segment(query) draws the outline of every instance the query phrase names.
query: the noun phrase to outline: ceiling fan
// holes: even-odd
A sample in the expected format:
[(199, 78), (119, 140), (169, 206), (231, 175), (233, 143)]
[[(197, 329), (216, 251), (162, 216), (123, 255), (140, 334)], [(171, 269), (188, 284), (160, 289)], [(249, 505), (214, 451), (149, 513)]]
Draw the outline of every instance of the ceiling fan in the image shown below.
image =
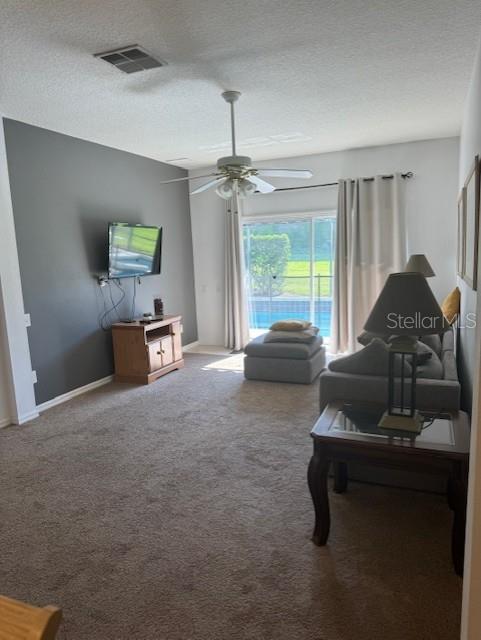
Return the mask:
[(220, 158), (217, 162), (217, 172), (201, 176), (179, 178), (160, 182), (164, 184), (180, 181), (203, 178), (213, 178), (212, 180), (191, 191), (191, 195), (200, 193), (216, 186), (216, 192), (221, 198), (230, 199), (236, 190), (240, 198), (244, 198), (251, 195), (257, 191), (261, 193), (269, 193), (275, 191), (275, 187), (261, 178), (263, 177), (284, 178), (294, 178), (309, 179), (313, 175), (310, 170), (290, 169), (276, 169), (254, 168), (250, 157), (237, 155), (236, 150), (234, 104), (239, 98), (241, 93), (237, 91), (225, 91), (222, 96), (226, 102), (230, 104), (231, 116), (232, 155)]

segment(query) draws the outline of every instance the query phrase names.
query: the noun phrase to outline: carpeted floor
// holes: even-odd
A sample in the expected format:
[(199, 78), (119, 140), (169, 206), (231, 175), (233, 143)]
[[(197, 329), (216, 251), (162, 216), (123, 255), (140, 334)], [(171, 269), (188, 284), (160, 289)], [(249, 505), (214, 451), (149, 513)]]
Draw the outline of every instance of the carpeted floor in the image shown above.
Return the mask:
[(310, 387), (245, 381), (239, 370), (241, 360), (188, 354), (185, 370), (170, 374), (151, 386), (110, 385), (48, 411), (32, 424), (0, 430), (0, 593), (38, 604), (58, 604), (66, 616), (61, 638), (88, 640), (455, 640), (459, 635), (461, 581), (452, 571), (449, 545), (451, 514), (442, 496), (352, 483), (347, 495), (331, 495), (332, 525), (329, 545), (319, 550), (309, 541), (314, 518), (306, 481), (306, 470), (311, 450), (309, 431), (317, 415), (317, 383)]

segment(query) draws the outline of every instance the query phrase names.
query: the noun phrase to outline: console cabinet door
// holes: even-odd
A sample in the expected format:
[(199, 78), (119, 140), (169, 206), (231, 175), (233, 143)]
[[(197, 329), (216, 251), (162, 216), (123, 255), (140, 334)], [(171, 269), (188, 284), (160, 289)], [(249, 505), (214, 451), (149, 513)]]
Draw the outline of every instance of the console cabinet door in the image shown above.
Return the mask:
[(160, 344), (161, 346), (162, 366), (166, 366), (172, 363), (174, 359), (173, 356), (173, 350), (172, 337), (169, 335), (162, 339)]
[(151, 373), (163, 367), (162, 360), (161, 342), (155, 342), (149, 345), (149, 369)]
[(173, 355), (174, 361), (181, 360), (183, 356), (182, 351), (181, 326), (181, 322), (174, 322), (171, 326), (173, 346)]

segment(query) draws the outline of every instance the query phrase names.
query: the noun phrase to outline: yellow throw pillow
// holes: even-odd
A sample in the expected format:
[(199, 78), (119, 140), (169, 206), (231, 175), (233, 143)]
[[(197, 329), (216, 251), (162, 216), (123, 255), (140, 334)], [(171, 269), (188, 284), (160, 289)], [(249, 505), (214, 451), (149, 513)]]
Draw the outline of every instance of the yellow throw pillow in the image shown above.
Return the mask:
[(441, 306), (442, 311), (449, 324), (453, 324), (457, 318), (460, 312), (460, 291), (457, 286), (452, 292), (448, 294), (444, 300)]
[(291, 320), (287, 319), (289, 320), (284, 320), (273, 323), (270, 327), (270, 331), (301, 331), (309, 328), (313, 324), (309, 321), (297, 320)]

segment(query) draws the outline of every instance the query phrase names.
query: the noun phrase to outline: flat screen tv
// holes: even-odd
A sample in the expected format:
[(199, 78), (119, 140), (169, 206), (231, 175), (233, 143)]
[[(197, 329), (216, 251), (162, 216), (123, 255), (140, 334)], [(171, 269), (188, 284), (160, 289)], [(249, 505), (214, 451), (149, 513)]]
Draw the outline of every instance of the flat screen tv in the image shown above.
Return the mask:
[(160, 273), (161, 255), (162, 229), (157, 227), (122, 223), (109, 223), (109, 257), (108, 278), (113, 279), (135, 277), (141, 277)]

